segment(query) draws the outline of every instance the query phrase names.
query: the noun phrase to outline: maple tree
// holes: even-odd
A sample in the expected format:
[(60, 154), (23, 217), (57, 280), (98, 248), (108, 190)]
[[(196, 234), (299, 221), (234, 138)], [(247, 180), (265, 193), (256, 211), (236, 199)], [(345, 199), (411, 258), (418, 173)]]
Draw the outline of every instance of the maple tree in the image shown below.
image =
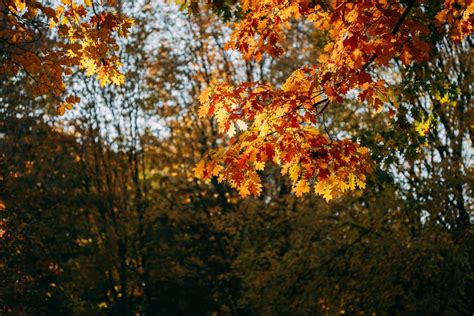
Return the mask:
[[(209, 87), (201, 96), (200, 116), (215, 116), (221, 133), (227, 133), (231, 139), (229, 147), (211, 151), (196, 165), (195, 174), (201, 178), (218, 177), (218, 182), (227, 181), (233, 188), (238, 188), (242, 196), (261, 194), (261, 180), (258, 173), (268, 162), (282, 165), (282, 174), (288, 173), (293, 183), (293, 191), (299, 196), (310, 191), (312, 185), (315, 192), (328, 200), (345, 191), (365, 187), (365, 175), (370, 168), (366, 149), (348, 140), (333, 140), (324, 135), (316, 126), (318, 117), (323, 115), (330, 104), (339, 103), (352, 91), (356, 93), (360, 102), (366, 102), (378, 112), (388, 100), (387, 83), (382, 79), (374, 80), (368, 68), (388, 67), (393, 59), (399, 59), (406, 65), (423, 62), (429, 57), (431, 48), (434, 44), (430, 39), (433, 31), (451, 34), (452, 41), (459, 41), (472, 32), (474, 7), (473, 1), (455, 1), (447, 0), (443, 3), (411, 0), (403, 2), (366, 0), (362, 1), (286, 1), (273, 0), (249, 1), (241, 2), (241, 8), (245, 15), (236, 25), (227, 47), (241, 52), (244, 58), (260, 60), (265, 53), (277, 58), (285, 51), (281, 45), (284, 36), (284, 30), (290, 28), (293, 20), (305, 20), (328, 33), (329, 40), (316, 63), (298, 68), (280, 88), (261, 82), (250, 82), (235, 86), (224, 83), (218, 83)], [(434, 16), (427, 13), (438, 10)]]
[(51, 95), (58, 101), (57, 112), (61, 115), (80, 101), (79, 97), (72, 93), (68, 94), (64, 81), (66, 76), (73, 75), (75, 68), (84, 69), (89, 76), (96, 75), (102, 86), (110, 82), (117, 85), (123, 84), (124, 77), (120, 70), (121, 63), (116, 53), (118, 49), (116, 37), (126, 37), (134, 21), (111, 9), (117, 6), (114, 0), (101, 2), (90, 0), (79, 1), (71, 0), (64, 0), (54, 7), (49, 6), (38, 1), (22, 0), (7, 0), (0, 3), (0, 17), (2, 21), (0, 31), (1, 53), (0, 74), (11, 76), (17, 76), (23, 74), (35, 81), (36, 85), (33, 90), (33, 96)]

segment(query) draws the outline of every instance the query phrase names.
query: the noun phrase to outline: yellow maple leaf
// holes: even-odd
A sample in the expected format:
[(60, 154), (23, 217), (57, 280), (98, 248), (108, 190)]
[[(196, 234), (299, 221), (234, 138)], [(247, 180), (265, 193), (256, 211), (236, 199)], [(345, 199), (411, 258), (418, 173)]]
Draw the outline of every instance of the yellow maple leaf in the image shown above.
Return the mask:
[(125, 79), (125, 76), (122, 74), (117, 72), (117, 73), (113, 74), (115, 75), (110, 76), (110, 81), (111, 79), (112, 83), (118, 86), (124, 83)]
[(86, 69), (86, 75), (89, 76), (93, 75), (96, 71), (96, 64), (94, 60), (89, 58), (83, 58), (81, 61), (81, 67)]
[(293, 182), (296, 182), (300, 174), (300, 168), (298, 164), (294, 164), (296, 165), (291, 166), (289, 170), (289, 174), (290, 178)]
[(365, 175), (360, 175), (357, 179), (356, 177), (356, 182), (357, 186), (361, 189), (365, 189), (366, 185), (365, 178), (366, 180)]
[(254, 164), (255, 170), (259, 171), (264, 170), (265, 166), (265, 162), (259, 161), (255, 161)]
[(202, 118), (207, 116), (209, 111), (209, 106), (205, 104), (204, 104), (200, 106), (198, 112), (199, 117)]
[(256, 126), (258, 130), (260, 135), (263, 137), (271, 133), (271, 127), (268, 123), (267, 121), (268, 117), (267, 118), (267, 113), (264, 112), (257, 115), (256, 116), (253, 125), (254, 126)]
[(292, 73), (282, 86), (282, 90), (285, 91), (289, 91), (296, 88), (297, 87), (301, 87), (302, 82), (306, 82), (306, 77), (304, 73), (301, 69), (298, 69)]
[(233, 137), (236, 133), (236, 129), (234, 124), (231, 122), (227, 131), (227, 133), (229, 137)]
[(314, 187), (314, 189), (315, 193), (321, 195), (327, 202), (331, 200), (333, 198), (332, 193), (332, 184), (331, 184), (327, 181), (319, 181)]
[(301, 197), (304, 193), (308, 193), (310, 191), (310, 187), (307, 181), (308, 180), (302, 179), (298, 181), (295, 186), (293, 186), (292, 190), (295, 194), (297, 197)]
[(249, 191), (248, 183), (246, 182), (242, 184), (239, 188), (239, 193), (242, 198), (244, 198), (250, 195), (250, 189)]
[(348, 179), (349, 177), (349, 189), (351, 190), (355, 190), (356, 188), (356, 178), (354, 174), (352, 173), (350, 173)]
[(350, 187), (350, 185), (344, 181), (338, 180), (338, 181), (334, 183), (334, 187), (336, 188), (342, 193), (346, 192)]
[(415, 127), (415, 131), (421, 136), (424, 136), (429, 133), (431, 121), (431, 118), (427, 118), (429, 119), (419, 122), (415, 122), (414, 127)]
[(261, 136), (264, 137), (271, 133), (271, 128), (269, 124), (265, 121), (260, 125), (261, 126), (257, 125)]
[(207, 103), (212, 92), (212, 89), (209, 87), (207, 87), (207, 88), (203, 90), (199, 97), (199, 100), (201, 104), (203, 104)]
[(110, 81), (107, 71), (103, 68), (102, 68), (98, 71), (97, 76), (97, 77), (100, 82), (100, 86), (103, 87)]
[(240, 130), (245, 131), (249, 128), (248, 127), (247, 123), (246, 123), (243, 121), (239, 119), (239, 120), (236, 121), (236, 125), (238, 126)]
[(221, 165), (217, 165), (212, 169), (211, 174), (214, 176), (218, 176), (223, 169), (224, 169)]
[(251, 194), (255, 196), (259, 196), (260, 195), (262, 191), (262, 187), (263, 187), (261, 183), (259, 182), (253, 182), (249, 183), (249, 190)]
[(216, 111), (215, 116), (217, 120), (219, 123), (223, 123), (227, 120), (228, 114), (228, 113), (225, 108), (221, 107), (219, 107)]

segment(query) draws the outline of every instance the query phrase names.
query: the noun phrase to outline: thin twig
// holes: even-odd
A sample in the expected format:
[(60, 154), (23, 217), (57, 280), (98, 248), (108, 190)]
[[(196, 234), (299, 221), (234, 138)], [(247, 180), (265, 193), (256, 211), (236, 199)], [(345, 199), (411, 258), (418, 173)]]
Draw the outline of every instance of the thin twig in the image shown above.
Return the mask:
[(323, 123), (324, 129), (330, 140), (330, 144), (332, 144), (333, 140), (331, 135), (328, 130), (326, 124), (324, 113), (322, 113)]

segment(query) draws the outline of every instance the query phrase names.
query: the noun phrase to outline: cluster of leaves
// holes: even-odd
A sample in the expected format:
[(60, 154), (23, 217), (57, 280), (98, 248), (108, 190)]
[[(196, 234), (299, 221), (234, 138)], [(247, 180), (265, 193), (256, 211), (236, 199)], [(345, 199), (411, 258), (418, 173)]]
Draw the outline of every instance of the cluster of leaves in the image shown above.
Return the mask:
[[(227, 47), (241, 52), (244, 58), (260, 60), (265, 53), (278, 58), (283, 52), (284, 28), (290, 28), (290, 21), (304, 19), (313, 23), (315, 28), (326, 31), (329, 39), (317, 64), (297, 69), (280, 89), (261, 83), (245, 83), (233, 88), (225, 84), (217, 84), (201, 96), (201, 116), (215, 116), (222, 131), (234, 138), (237, 125), (242, 132), (231, 143), (227, 150), (210, 153), (196, 168), (196, 175), (201, 177), (218, 176), (240, 190), (242, 196), (260, 194), (260, 180), (256, 171), (263, 169), (265, 162), (272, 161), (282, 164), (284, 174), (286, 169), (301, 163), (305, 165), (302, 180), (293, 171), (292, 178), (295, 192), (299, 195), (309, 191), (308, 180), (314, 178), (316, 191), (329, 199), (338, 192), (344, 192), (347, 188), (354, 189), (354, 178), (363, 187), (363, 175), (368, 169), (364, 149), (357, 149), (357, 145), (348, 145), (348, 141), (330, 142), (317, 132), (316, 118), (324, 112), (330, 103), (341, 102), (350, 91), (356, 92), (360, 102), (366, 102), (378, 112), (387, 100), (387, 83), (383, 79), (375, 80), (368, 72), (369, 66), (381, 67), (389, 65), (391, 60), (398, 57), (405, 65), (426, 60), (429, 56), (432, 45), (429, 38), (432, 31), (426, 26), (436, 22), (443, 32), (451, 32), (453, 40), (458, 41), (471, 33), (473, 6), (471, 2), (445, 1), (444, 6), (437, 5), (439, 12), (434, 19), (426, 12), (431, 4), (427, 1), (410, 1), (404, 2), (367, 0), (354, 2), (340, 1), (325, 1), (242, 1), (242, 10), (248, 14), (237, 24)], [(439, 22), (446, 20), (451, 27), (442, 28)], [(325, 181), (330, 174), (330, 181)]]
[[(65, 0), (55, 7), (44, 5), (38, 1), (20, 0), (7, 0), (0, 3), (0, 15), (3, 22), (0, 31), (2, 59), (0, 65), (0, 74), (15, 76), (22, 72), (37, 83), (33, 91), (33, 96), (50, 94), (62, 102), (57, 108), (57, 112), (62, 115), (66, 109), (72, 109), (73, 105), (81, 100), (73, 94), (68, 95), (61, 100), (62, 96), (67, 93), (64, 78), (73, 74), (75, 67), (84, 68), (89, 76), (96, 75), (102, 86), (110, 82), (119, 85), (123, 83), (124, 77), (120, 70), (121, 63), (116, 53), (118, 47), (116, 37), (126, 37), (134, 20), (102, 7), (100, 12), (96, 8), (97, 4), (90, 0), (81, 1)], [(107, 5), (112, 9), (117, 6), (114, 1), (107, 1)]]
[(456, 0), (445, 0), (443, 5), (443, 9), (437, 13), (436, 18), (436, 23), (438, 27), (442, 27), (446, 25), (452, 26), (450, 33), (452, 40), (458, 42), (464, 38), (472, 33), (474, 28), (473, 17), (472, 17), (474, 10), (474, 2), (471, 0), (464, 0), (460, 1)]
[[(310, 191), (311, 182), (314, 182), (314, 191), (329, 200), (336, 194), (344, 192), (348, 189), (355, 190), (356, 185), (362, 189), (365, 185), (365, 171), (369, 168), (366, 157), (367, 149), (346, 140), (334, 142), (311, 125), (316, 123), (316, 116), (311, 111), (315, 104), (329, 104), (329, 100), (320, 100), (320, 95), (312, 96), (309, 84), (305, 81), (307, 73), (311, 73), (312, 69), (301, 69), (289, 78), (281, 90), (272, 90), (272, 86), (255, 83), (242, 85), (235, 89), (223, 83), (212, 90), (208, 89), (201, 95), (200, 117), (215, 115), (221, 133), (226, 133), (231, 137), (229, 149), (221, 148), (209, 153), (207, 158), (200, 161), (195, 169), (195, 174), (201, 177), (218, 176), (218, 182), (227, 181), (233, 187), (239, 189), (240, 194), (244, 197), (250, 194), (256, 196), (260, 195), (262, 186), (258, 171), (264, 170), (266, 163), (275, 163), (282, 165), (282, 175), (288, 172), (293, 183), (293, 190), (298, 197)], [(244, 132), (237, 138), (233, 138), (237, 128)], [(252, 122), (249, 129), (247, 122)]]

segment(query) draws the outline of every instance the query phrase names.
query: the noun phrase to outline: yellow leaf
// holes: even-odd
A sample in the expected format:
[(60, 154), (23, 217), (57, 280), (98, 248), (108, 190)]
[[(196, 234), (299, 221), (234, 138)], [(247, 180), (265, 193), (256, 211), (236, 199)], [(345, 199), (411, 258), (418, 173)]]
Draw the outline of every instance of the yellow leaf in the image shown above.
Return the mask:
[(359, 147), (357, 150), (357, 152), (364, 155), (368, 153), (368, 148), (366, 147)]
[(217, 121), (219, 125), (219, 129), (221, 133), (225, 132), (225, 123), (227, 120), (228, 116), (228, 112), (222, 107), (221, 107), (216, 110), (215, 115)]
[(265, 162), (257, 161), (255, 162), (254, 163), (255, 170), (259, 171), (264, 170), (265, 166)]
[(218, 176), (220, 172), (224, 169), (221, 165), (217, 165), (212, 169), (211, 174), (214, 176)]
[(351, 173), (349, 175), (349, 189), (351, 190), (355, 190), (356, 188), (356, 182), (355, 175)]
[(429, 133), (431, 120), (429, 117), (427, 120), (419, 122), (415, 122), (414, 127), (415, 125), (415, 130), (420, 136), (424, 136)]
[(357, 186), (361, 189), (365, 189), (366, 185), (365, 180), (365, 176), (362, 175), (362, 176), (356, 179)]
[(198, 112), (199, 117), (202, 118), (207, 116), (209, 111), (209, 106), (204, 104), (200, 106)]
[(85, 58), (81, 60), (81, 67), (86, 69), (86, 75), (89, 76), (93, 75), (96, 71), (96, 64), (94, 60), (89, 58)]
[(248, 187), (248, 183), (246, 182), (242, 184), (239, 188), (239, 192), (240, 196), (244, 198), (250, 195), (250, 192)]
[(271, 133), (271, 129), (269, 125), (270, 124), (264, 123), (260, 128), (260, 133), (262, 136), (266, 136)]
[(207, 87), (207, 88), (203, 90), (199, 97), (199, 100), (201, 104), (203, 104), (207, 103), (212, 92), (212, 89), (209, 87)]
[(56, 27), (57, 23), (52, 19), (50, 19), (49, 22), (49, 28), (52, 29), (55, 27)]
[(69, 23), (69, 19), (65, 16), (64, 15), (61, 19), (60, 24), (63, 25), (67, 25)]
[(283, 92), (284, 91), (289, 91), (296, 88), (301, 89), (303, 83), (306, 83), (307, 79), (303, 70), (299, 69), (295, 70), (285, 82), (282, 87)]
[(57, 114), (61, 116), (65, 114), (66, 107), (62, 104), (56, 108), (56, 110)]
[(236, 133), (236, 129), (234, 124), (231, 122), (229, 126), (229, 128), (227, 132), (227, 133), (229, 137), (233, 137)]
[(257, 127), (259, 131), (259, 134), (263, 137), (271, 133), (271, 126), (268, 124), (267, 119), (267, 113), (264, 112), (257, 115), (256, 116), (253, 125)]
[(327, 201), (331, 200), (333, 198), (332, 193), (332, 185), (326, 181), (319, 181), (314, 187), (315, 193), (321, 195)]
[(115, 75), (109, 77), (111, 78), (112, 83), (118, 86), (124, 83), (125, 79), (125, 77), (124, 75), (120, 73), (116, 73)]
[(23, 1), (19, 0), (15, 0), (14, 3), (17, 11), (23, 11), (26, 7), (26, 3)]
[(290, 178), (293, 182), (296, 182), (300, 174), (300, 168), (298, 164), (294, 164), (289, 170), (289, 174)]
[(88, 7), (92, 6), (93, 2), (92, 4), (92, 0), (84, 0), (84, 4), (85, 2), (86, 6), (90, 6)]
[(255, 196), (259, 196), (261, 194), (262, 190), (262, 184), (259, 182), (253, 182), (249, 183), (249, 190), (251, 194)]
[(343, 181), (337, 181), (334, 185), (334, 187), (337, 187), (340, 192), (343, 193), (347, 191), (347, 189), (349, 189), (350, 188), (349, 184)]
[(305, 179), (302, 179), (297, 182), (296, 186), (293, 187), (292, 191), (295, 192), (295, 193), (297, 197), (301, 197), (304, 193), (308, 193), (310, 191), (310, 187), (308, 183)]
[(239, 119), (239, 120), (236, 121), (236, 123), (240, 130), (245, 131), (247, 130), (248, 126), (245, 122)]
[(202, 160), (197, 163), (195, 168), (193, 169), (195, 176), (195, 177), (199, 177), (199, 178), (204, 176), (204, 172), (206, 165), (204, 160)]
[(105, 69), (101, 68), (98, 73), (97, 76), (100, 82), (100, 86), (103, 87), (109, 82), (109, 78), (107, 73)]

